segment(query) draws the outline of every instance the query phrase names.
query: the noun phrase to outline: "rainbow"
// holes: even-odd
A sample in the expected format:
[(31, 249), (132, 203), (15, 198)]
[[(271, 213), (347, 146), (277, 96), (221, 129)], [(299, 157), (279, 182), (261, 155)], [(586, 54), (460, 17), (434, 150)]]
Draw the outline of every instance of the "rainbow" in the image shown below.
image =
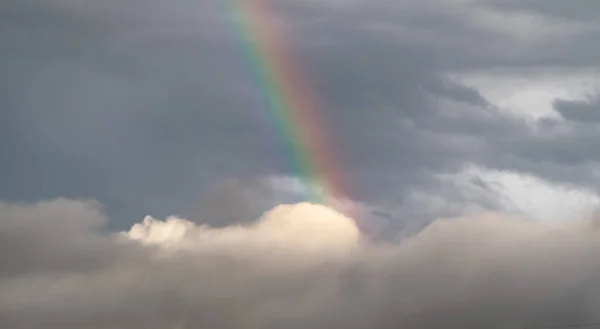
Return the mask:
[(331, 137), (327, 134), (329, 130), (322, 115), (322, 107), (317, 97), (302, 75), (303, 70), (287, 44), (281, 28), (273, 23), (275, 16), (267, 5), (266, 0), (225, 0), (228, 5), (226, 9), (233, 23), (233, 29), (243, 52), (245, 61), (253, 77), (255, 84), (260, 88), (261, 102), (267, 114), (271, 127), (284, 145), (288, 164), (294, 175), (300, 178), (308, 188), (307, 197), (310, 202), (332, 205), (338, 204), (342, 200), (351, 200), (348, 185), (344, 179), (334, 151), (332, 147)]

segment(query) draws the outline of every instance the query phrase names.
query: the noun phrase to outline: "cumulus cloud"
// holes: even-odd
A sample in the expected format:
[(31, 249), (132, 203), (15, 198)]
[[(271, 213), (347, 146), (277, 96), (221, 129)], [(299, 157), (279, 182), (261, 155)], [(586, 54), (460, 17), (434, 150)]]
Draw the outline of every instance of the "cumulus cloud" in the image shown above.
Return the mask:
[(236, 225), (220, 228), (212, 228), (208, 226), (197, 226), (192, 222), (174, 217), (168, 218), (166, 222), (147, 217), (140, 223), (134, 225), (126, 236), (146, 244), (188, 249), (195, 249), (212, 248), (220, 246), (241, 251), (252, 249), (258, 249), (262, 254), (276, 252), (281, 249), (285, 252), (289, 248), (306, 252), (313, 252), (324, 253), (330, 251), (346, 251), (359, 244), (359, 230), (353, 220), (333, 209), (320, 205), (313, 205), (306, 202), (294, 205), (280, 205), (265, 213), (254, 225)]
[[(600, 302), (600, 288), (597, 283), (600, 267), (596, 257), (600, 247), (598, 218), (593, 216), (568, 222), (548, 223), (490, 213), (458, 218), (439, 219), (417, 234), (395, 243), (365, 242), (351, 219), (330, 208), (305, 203), (278, 206), (251, 224), (214, 228), (174, 217), (163, 221), (149, 217), (122, 233), (106, 233), (95, 229), (105, 218), (94, 203), (68, 200), (57, 200), (37, 204), (0, 206), (0, 234), (2, 243), (0, 289), (0, 326), (7, 328), (275, 328), (448, 328), (517, 328), (593, 321)], [(28, 260), (16, 270), (14, 260)]]

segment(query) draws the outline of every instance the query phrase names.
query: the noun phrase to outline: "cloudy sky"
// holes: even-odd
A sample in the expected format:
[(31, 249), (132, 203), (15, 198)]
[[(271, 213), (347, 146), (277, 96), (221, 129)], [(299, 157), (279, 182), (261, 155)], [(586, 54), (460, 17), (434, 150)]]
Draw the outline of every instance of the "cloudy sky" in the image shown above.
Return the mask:
[[(350, 187), (348, 198), (376, 238), (366, 242), (353, 231), (352, 220), (328, 208), (304, 204), (306, 186), (288, 165), (288, 157), (260, 99), (260, 90), (249, 69), (234, 30), (235, 7), (215, 0), (2, 0), (0, 8), (0, 326), (14, 328), (225, 328), (399, 328), (511, 328), (599, 321), (600, 293), (596, 278), (600, 277), (598, 221), (593, 213), (600, 202), (600, 3), (595, 0), (393, 0), (266, 0), (272, 25), (280, 28), (308, 84), (321, 101), (324, 129), (338, 156), (336, 168)], [(282, 253), (263, 255), (274, 248)]]

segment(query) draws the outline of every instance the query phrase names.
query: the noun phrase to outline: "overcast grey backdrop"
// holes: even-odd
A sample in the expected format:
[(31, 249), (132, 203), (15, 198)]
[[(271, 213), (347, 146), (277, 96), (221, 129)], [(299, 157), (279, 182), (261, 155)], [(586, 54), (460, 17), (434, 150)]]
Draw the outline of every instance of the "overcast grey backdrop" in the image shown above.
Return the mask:
[[(0, 198), (9, 201), (37, 201), (58, 197), (98, 199), (105, 207), (114, 228), (127, 227), (147, 214), (160, 217), (174, 213), (196, 218), (199, 211), (219, 204), (215, 199), (239, 199), (240, 188), (267, 195), (254, 214), (282, 201), (298, 199), (263, 186), (262, 177), (293, 175), (287, 166), (285, 152), (268, 125), (255, 82), (251, 78), (229, 22), (233, 15), (214, 1), (175, 0), (168, 3), (156, 0), (82, 1), (3, 0), (0, 5)], [(273, 18), (281, 20), (287, 29), (287, 37), (306, 78), (323, 102), (332, 140), (340, 155), (340, 170), (353, 187), (353, 198), (364, 203), (395, 209), (395, 221), (418, 218), (427, 221), (441, 214), (456, 212), (457, 207), (431, 213), (406, 201), (411, 190), (441, 191), (436, 174), (458, 172), (466, 163), (532, 174), (550, 181), (574, 183), (597, 190), (600, 141), (600, 103), (597, 93), (584, 100), (556, 100), (555, 107), (560, 116), (531, 123), (518, 116), (511, 116), (470, 87), (447, 78), (448, 73), (504, 69), (527, 76), (527, 71), (594, 71), (600, 62), (600, 4), (595, 0), (561, 1), (336, 1), (284, 0), (270, 2)], [(444, 197), (457, 206), (464, 202), (460, 193), (448, 187)], [(499, 207), (494, 200), (469, 200), (492, 210)]]

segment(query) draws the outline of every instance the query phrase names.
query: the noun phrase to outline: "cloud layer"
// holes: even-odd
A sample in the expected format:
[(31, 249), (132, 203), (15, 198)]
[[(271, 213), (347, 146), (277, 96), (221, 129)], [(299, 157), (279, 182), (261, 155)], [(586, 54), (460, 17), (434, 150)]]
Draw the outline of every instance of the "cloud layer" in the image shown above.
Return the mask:
[[(598, 321), (600, 264), (597, 214), (572, 220), (598, 204), (600, 183), (599, 30), (598, 0), (570, 2), (540, 1), (435, 0), (353, 1), (267, 0), (271, 18), (285, 26), (287, 43), (306, 79), (321, 99), (330, 137), (340, 156), (336, 169), (350, 185), (349, 204), (361, 205), (359, 223), (376, 228), (376, 239), (359, 234), (353, 220), (329, 208), (302, 203), (305, 186), (289, 165), (286, 150), (272, 124), (231, 27), (233, 12), (211, 0), (80, 0), (2, 0), (0, 8), (0, 201), (0, 250), (0, 327), (81, 329), (294, 328), (511, 329)], [(523, 212), (537, 218), (532, 220), (519, 217)]]
[(495, 214), (437, 220), (417, 235), (393, 244), (366, 242), (359, 234), (351, 219), (322, 206), (300, 204), (277, 207), (252, 224), (219, 228), (202, 226), (174, 217), (164, 222), (148, 217), (127, 232), (109, 234), (98, 230), (105, 219), (95, 203), (69, 200), (57, 200), (36, 204), (1, 204), (0, 209), (0, 234), (2, 245), (0, 279), (0, 326), (8, 328), (158, 328), (336, 328), (516, 328), (596, 321), (600, 297), (598, 253), (600, 249), (598, 218), (592, 217), (564, 223), (549, 224)]
[[(288, 45), (309, 85), (323, 101), (322, 115), (330, 122), (327, 131), (340, 158), (337, 170), (350, 183), (354, 199), (390, 209), (403, 208), (394, 222), (401, 227), (406, 218), (426, 224), (439, 215), (458, 214), (470, 200), (460, 200), (454, 188), (436, 179), (439, 175), (457, 175), (472, 164), (495, 171), (510, 171), (578, 189), (581, 185), (596, 192), (599, 186), (597, 158), (598, 124), (598, 18), (595, 0), (565, 6), (547, 2), (448, 1), (444, 0), (353, 1), (269, 0), (269, 17), (285, 28)], [(231, 24), (236, 13), (212, 0), (175, 0), (171, 6), (155, 0), (79, 1), (4, 0), (0, 6), (0, 107), (0, 148), (4, 156), (0, 162), (0, 198), (15, 201), (34, 201), (59, 197), (99, 199), (111, 216), (110, 228), (123, 230), (148, 212), (163, 218), (175, 212), (196, 220), (196, 208), (231, 179), (252, 182), (241, 189), (255, 189), (253, 181), (272, 176), (294, 176), (286, 152), (260, 99), (261, 93), (252, 77)], [(412, 203), (415, 193), (450, 191), (438, 197), (456, 206), (433, 213)], [(207, 215), (213, 223), (228, 223), (236, 214), (223, 214), (223, 218)], [(489, 200), (477, 205), (495, 211), (503, 207)], [(258, 208), (260, 213), (279, 202), (271, 200)]]

